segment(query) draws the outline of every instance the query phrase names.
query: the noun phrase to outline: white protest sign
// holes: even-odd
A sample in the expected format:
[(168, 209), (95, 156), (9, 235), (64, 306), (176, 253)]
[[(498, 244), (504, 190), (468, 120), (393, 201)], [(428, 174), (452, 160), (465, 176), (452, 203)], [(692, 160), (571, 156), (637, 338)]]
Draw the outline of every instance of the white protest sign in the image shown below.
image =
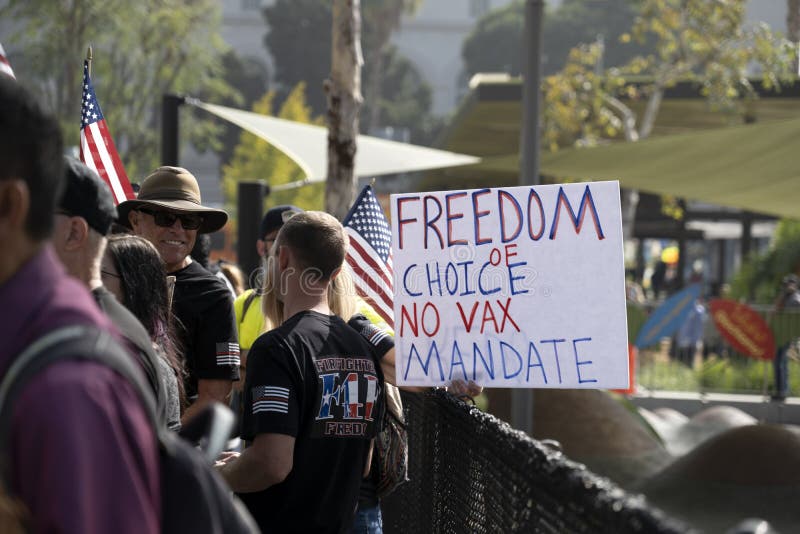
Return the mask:
[(399, 385), (443, 385), (455, 380), (472, 380), (484, 386), (537, 388), (624, 388), (628, 386), (627, 331), (619, 182), (595, 182), (391, 195), (396, 371)]

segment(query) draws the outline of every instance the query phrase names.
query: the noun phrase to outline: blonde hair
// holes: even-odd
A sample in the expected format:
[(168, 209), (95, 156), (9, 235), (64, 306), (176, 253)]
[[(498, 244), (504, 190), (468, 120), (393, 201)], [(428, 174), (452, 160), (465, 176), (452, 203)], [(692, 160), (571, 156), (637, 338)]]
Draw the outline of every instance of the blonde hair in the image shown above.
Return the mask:
[(264, 323), (262, 333), (273, 329), (280, 325), (283, 321), (283, 303), (278, 300), (275, 289), (275, 284), (273, 280), (273, 270), (270, 263), (274, 261), (274, 257), (268, 254), (262, 263), (262, 267), (264, 274), (262, 287), (260, 288), (261, 298), (261, 307), (264, 318)]
[(328, 289), (328, 303), (332, 312), (347, 321), (357, 312), (357, 300), (355, 290), (355, 286), (350, 271), (346, 268), (342, 268), (338, 274), (332, 281)]
[[(332, 313), (340, 317), (346, 321), (356, 313), (358, 308), (358, 303), (352, 276), (347, 268), (342, 268), (329, 284), (328, 291), (328, 304)], [(264, 324), (262, 333), (273, 329), (283, 323), (283, 303), (277, 299), (273, 278), (273, 272), (268, 262), (275, 261), (268, 258), (264, 262), (264, 281), (261, 289), (262, 299), (262, 312), (264, 316)]]
[(218, 263), (219, 269), (228, 280), (233, 288), (236, 295), (237, 296), (241, 295), (245, 289), (244, 274), (240, 268), (235, 264), (221, 260)]

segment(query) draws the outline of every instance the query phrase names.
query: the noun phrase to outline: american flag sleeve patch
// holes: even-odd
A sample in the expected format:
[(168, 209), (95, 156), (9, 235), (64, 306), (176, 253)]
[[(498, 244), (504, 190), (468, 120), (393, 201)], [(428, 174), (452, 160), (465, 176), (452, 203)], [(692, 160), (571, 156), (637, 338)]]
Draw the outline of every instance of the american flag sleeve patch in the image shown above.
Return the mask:
[(216, 362), (218, 366), (234, 366), (238, 367), (240, 364), (240, 351), (238, 343), (226, 342), (216, 344)]
[(275, 413), (288, 414), (289, 388), (273, 386), (257, 386), (252, 389), (253, 402), (252, 411), (253, 414), (270, 412)]

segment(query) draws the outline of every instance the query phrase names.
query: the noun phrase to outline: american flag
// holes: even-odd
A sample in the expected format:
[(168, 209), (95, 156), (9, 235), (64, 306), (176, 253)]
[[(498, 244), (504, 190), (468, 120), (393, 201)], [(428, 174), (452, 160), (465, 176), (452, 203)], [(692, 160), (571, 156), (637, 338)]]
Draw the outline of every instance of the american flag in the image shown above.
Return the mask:
[(382, 209), (371, 187), (367, 185), (361, 192), (342, 224), (351, 239), (345, 262), (351, 270), (357, 293), (393, 328), (393, 273), (391, 253), (391, 231)]
[(287, 388), (275, 386), (257, 386), (252, 389), (252, 395), (253, 399), (252, 410), (253, 414), (264, 412), (271, 412), (284, 414), (288, 413), (290, 390)]
[(2, 44), (0, 44), (0, 72), (8, 75), (15, 79), (16, 79), (5, 52), (3, 48)]
[(81, 111), (80, 148), (80, 160), (95, 171), (110, 187), (116, 204), (136, 198), (120, 159), (101, 110), (89, 75), (88, 61), (84, 61), (83, 89)]

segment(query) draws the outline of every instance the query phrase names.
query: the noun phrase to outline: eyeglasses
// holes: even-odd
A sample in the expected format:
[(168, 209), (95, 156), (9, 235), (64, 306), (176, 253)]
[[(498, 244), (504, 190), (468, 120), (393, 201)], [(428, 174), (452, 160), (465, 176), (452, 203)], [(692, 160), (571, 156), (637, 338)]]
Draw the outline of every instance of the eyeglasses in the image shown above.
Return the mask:
[(136, 211), (138, 211), (151, 215), (154, 219), (155, 224), (161, 227), (171, 227), (175, 224), (176, 220), (180, 220), (183, 228), (187, 230), (196, 230), (201, 226), (203, 219), (200, 215), (192, 214), (178, 214), (173, 212), (152, 210), (140, 208)]

